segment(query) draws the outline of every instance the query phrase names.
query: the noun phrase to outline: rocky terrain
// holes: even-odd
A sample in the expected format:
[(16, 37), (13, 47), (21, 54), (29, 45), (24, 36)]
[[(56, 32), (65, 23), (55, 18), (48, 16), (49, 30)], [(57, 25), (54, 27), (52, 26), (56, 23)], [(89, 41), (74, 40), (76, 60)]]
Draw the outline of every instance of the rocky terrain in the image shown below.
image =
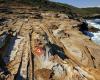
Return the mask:
[(56, 13), (45, 11), (39, 11), (37, 7), (23, 6), (19, 4), (17, 5), (12, 4), (14, 5), (9, 5), (9, 8), (4, 6), (5, 5), (0, 5), (0, 80), (100, 80), (100, 52), (100, 46), (92, 42), (89, 37), (84, 35), (79, 31), (78, 26), (78, 25), (82, 23), (76, 20), (70, 19), (69, 19), (67, 15), (60, 13)]

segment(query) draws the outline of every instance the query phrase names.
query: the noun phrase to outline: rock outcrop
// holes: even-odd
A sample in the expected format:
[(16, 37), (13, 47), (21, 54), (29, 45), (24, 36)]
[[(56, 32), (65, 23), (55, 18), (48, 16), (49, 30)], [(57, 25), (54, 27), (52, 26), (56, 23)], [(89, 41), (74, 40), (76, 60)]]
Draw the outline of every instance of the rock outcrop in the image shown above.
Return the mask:
[[(22, 79), (29, 80), (100, 80), (100, 53), (100, 46), (92, 42), (88, 37), (84, 35), (79, 31), (77, 26), (81, 23), (76, 20), (70, 19), (68, 19), (67, 15), (58, 13), (56, 14), (52, 12), (40, 11), (39, 12), (37, 8), (23, 6), (23, 7), (12, 5), (8, 6), (12, 9), (12, 13), (7, 14), (2, 12), (0, 14), (0, 24), (0, 41), (2, 40), (1, 37), (4, 36), (4, 33), (10, 34), (11, 36), (8, 41), (9, 34), (6, 40), (5, 44), (2, 45), (1, 41), (0, 44), (0, 52), (1, 58), (0, 62), (1, 62), (5, 64), (3, 65), (0, 63), (0, 79), (3, 80), (24, 80)], [(2, 22), (2, 15), (7, 21)], [(35, 12), (38, 11), (37, 13)]]

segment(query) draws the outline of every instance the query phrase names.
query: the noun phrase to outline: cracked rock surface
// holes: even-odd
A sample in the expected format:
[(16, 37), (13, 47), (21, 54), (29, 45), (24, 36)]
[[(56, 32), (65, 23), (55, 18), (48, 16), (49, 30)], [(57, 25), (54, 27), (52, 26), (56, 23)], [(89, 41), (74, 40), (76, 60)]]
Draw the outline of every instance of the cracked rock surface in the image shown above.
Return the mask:
[[(76, 20), (70, 19), (68, 19), (67, 15), (59, 13), (49, 12), (43, 11), (39, 11), (38, 8), (31, 7), (26, 5), (27, 6), (18, 6), (13, 4), (11, 5), (10, 3), (9, 8), (11, 9), (12, 13), (8, 14), (9, 13), (0, 12), (0, 80), (51, 80), (100, 80), (100, 46), (94, 43), (86, 36), (81, 33), (77, 28), (73, 28), (73, 26), (77, 26), (81, 23)], [(3, 3), (0, 7), (3, 11)], [(58, 14), (60, 16), (55, 16)]]

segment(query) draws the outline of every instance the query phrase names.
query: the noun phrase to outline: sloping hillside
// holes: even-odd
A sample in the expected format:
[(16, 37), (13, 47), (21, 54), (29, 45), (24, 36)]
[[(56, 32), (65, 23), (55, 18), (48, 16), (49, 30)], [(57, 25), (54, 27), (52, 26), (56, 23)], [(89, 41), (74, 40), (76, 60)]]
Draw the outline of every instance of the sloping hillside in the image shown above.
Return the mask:
[(8, 0), (10, 1), (6, 0), (0, 0), (0, 2), (8, 3), (11, 2), (16, 1), (20, 3), (29, 4), (30, 6), (30, 4), (34, 6), (38, 6), (40, 9), (48, 11), (60, 12), (65, 13), (73, 17), (82, 16), (89, 16), (97, 14), (100, 14), (100, 8), (95, 7), (93, 8), (79, 8), (66, 4), (56, 2), (52, 2), (48, 0)]

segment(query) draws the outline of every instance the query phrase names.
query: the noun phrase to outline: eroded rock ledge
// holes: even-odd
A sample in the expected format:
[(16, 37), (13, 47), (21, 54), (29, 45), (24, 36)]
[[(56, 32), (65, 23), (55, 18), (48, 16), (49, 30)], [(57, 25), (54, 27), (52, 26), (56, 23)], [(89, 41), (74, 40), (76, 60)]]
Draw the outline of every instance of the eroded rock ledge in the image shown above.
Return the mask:
[(100, 52), (100, 46), (97, 45), (90, 41), (88, 37), (84, 35), (79, 31), (77, 27), (74, 28), (73, 26), (77, 26), (81, 23), (75, 20), (69, 19), (68, 19), (67, 15), (59, 13), (47, 12), (38, 11), (38, 9), (36, 8), (22, 6), (24, 7), (13, 6), (15, 5), (9, 7), (12, 9), (12, 13), (7, 14), (9, 13), (0, 12), (0, 25), (1, 23), (0, 27), (0, 57), (1, 55), (0, 63), (1, 67), (0, 68), (0, 79), (3, 80), (24, 80), (22, 79), (29, 80), (100, 80)]

